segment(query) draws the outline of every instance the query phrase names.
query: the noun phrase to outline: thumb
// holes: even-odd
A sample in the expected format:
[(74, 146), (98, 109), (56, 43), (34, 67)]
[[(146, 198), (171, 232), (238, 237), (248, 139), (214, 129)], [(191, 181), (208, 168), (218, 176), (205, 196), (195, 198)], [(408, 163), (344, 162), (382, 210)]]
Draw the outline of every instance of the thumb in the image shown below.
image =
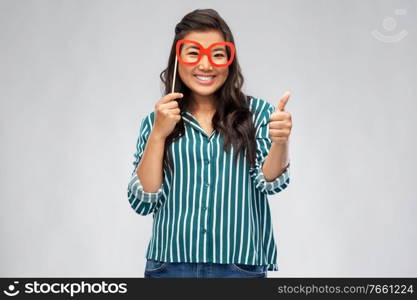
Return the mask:
[(284, 93), (282, 97), (281, 97), (279, 102), (277, 108), (279, 111), (283, 111), (285, 108), (285, 106), (287, 103), (291, 94), (290, 93), (289, 91), (288, 91)]

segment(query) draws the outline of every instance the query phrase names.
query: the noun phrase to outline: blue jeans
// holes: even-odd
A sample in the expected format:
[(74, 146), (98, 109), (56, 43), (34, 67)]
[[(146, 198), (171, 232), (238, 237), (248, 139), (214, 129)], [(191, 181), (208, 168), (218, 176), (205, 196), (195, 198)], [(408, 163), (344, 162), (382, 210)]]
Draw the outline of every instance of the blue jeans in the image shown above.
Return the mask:
[(172, 278), (176, 277), (191, 278), (267, 278), (267, 265), (256, 265), (236, 264), (232, 263), (228, 264), (210, 263), (178, 263), (164, 262), (148, 259), (147, 260), (144, 275), (145, 278)]

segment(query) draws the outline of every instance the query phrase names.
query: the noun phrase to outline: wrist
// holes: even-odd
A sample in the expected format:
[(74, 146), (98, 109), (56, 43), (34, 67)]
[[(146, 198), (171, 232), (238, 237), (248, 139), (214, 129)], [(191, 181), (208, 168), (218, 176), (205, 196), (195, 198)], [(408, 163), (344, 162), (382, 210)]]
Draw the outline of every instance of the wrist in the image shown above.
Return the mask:
[(273, 141), (271, 145), (271, 147), (278, 148), (285, 148), (289, 146), (289, 141), (287, 140), (288, 141), (277, 142)]
[(157, 142), (165, 142), (166, 138), (166, 137), (153, 130), (152, 130), (149, 137), (149, 140), (151, 140), (151, 139)]

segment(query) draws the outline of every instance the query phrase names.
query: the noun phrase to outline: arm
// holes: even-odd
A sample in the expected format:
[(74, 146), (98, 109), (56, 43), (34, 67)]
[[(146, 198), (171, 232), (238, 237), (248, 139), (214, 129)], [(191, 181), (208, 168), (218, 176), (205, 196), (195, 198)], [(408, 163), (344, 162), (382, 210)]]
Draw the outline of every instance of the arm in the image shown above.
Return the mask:
[[(256, 189), (264, 193), (271, 195), (278, 193), (287, 187), (290, 181), (289, 174), (290, 163), (288, 157), (288, 145), (283, 146), (275, 145), (270, 138), (268, 127), (270, 116), (273, 112), (275, 108), (266, 101), (262, 101), (259, 105), (263, 105), (261, 111), (256, 118), (256, 144), (257, 146), (255, 167), (250, 169), (250, 175), (252, 178)], [(286, 166), (282, 165), (288, 162)]]
[(289, 153), (288, 155), (289, 142), (278, 144), (273, 142), (270, 150), (267, 156), (263, 165), (263, 171), (266, 181), (273, 181), (283, 173), (287, 167), (289, 163)]
[[(139, 215), (147, 215), (158, 210), (163, 199), (162, 178), (163, 174), (162, 167), (162, 157), (160, 164), (161, 168), (158, 170), (158, 160), (163, 150), (163, 144), (161, 147), (161, 140), (153, 136), (151, 133), (152, 125), (151, 114), (143, 119), (141, 123), (139, 135), (136, 145), (136, 151), (134, 155), (135, 159), (133, 163), (134, 167), (128, 186), (128, 199), (131, 206)], [(144, 183), (140, 181), (144, 179)], [(145, 184), (146, 188), (142, 185)], [(154, 163), (157, 165), (152, 165)]]
[(150, 193), (154, 193), (158, 191), (162, 184), (163, 180), (163, 159), (165, 142), (165, 138), (160, 137), (151, 132), (142, 158), (136, 171), (139, 179), (142, 184), (144, 191)]
[(283, 173), (289, 163), (288, 152), (289, 137), (290, 137), (292, 126), (292, 118), (290, 113), (284, 110), (290, 96), (290, 92), (286, 92), (281, 98), (276, 109), (269, 117), (269, 136), (272, 141), (272, 146), (264, 163), (263, 168), (263, 172), (267, 181), (272, 181), (274, 180)]
[(134, 169), (132, 173), (132, 177), (128, 186), (128, 191), (129, 201), (133, 209), (138, 213), (144, 215), (158, 211), (165, 201), (169, 192), (169, 185), (168, 181), (163, 181), (169, 177), (164, 175), (164, 163), (165, 141), (176, 125), (181, 119), (180, 109), (178, 103), (175, 99), (183, 97), (182, 93), (169, 93), (161, 98), (155, 105), (155, 111), (152, 112), (142, 120), (140, 132), (135, 155)]

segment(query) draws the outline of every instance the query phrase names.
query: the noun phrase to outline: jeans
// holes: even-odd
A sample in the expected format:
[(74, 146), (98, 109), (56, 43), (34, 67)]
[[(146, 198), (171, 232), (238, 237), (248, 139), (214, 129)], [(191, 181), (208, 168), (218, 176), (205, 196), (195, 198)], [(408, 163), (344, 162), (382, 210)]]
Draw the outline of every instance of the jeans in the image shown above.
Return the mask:
[(236, 264), (232, 263), (228, 264), (210, 263), (181, 263), (163, 262), (150, 259), (147, 259), (144, 275), (145, 278), (172, 278), (176, 277), (189, 278), (267, 278), (267, 265), (256, 265)]

